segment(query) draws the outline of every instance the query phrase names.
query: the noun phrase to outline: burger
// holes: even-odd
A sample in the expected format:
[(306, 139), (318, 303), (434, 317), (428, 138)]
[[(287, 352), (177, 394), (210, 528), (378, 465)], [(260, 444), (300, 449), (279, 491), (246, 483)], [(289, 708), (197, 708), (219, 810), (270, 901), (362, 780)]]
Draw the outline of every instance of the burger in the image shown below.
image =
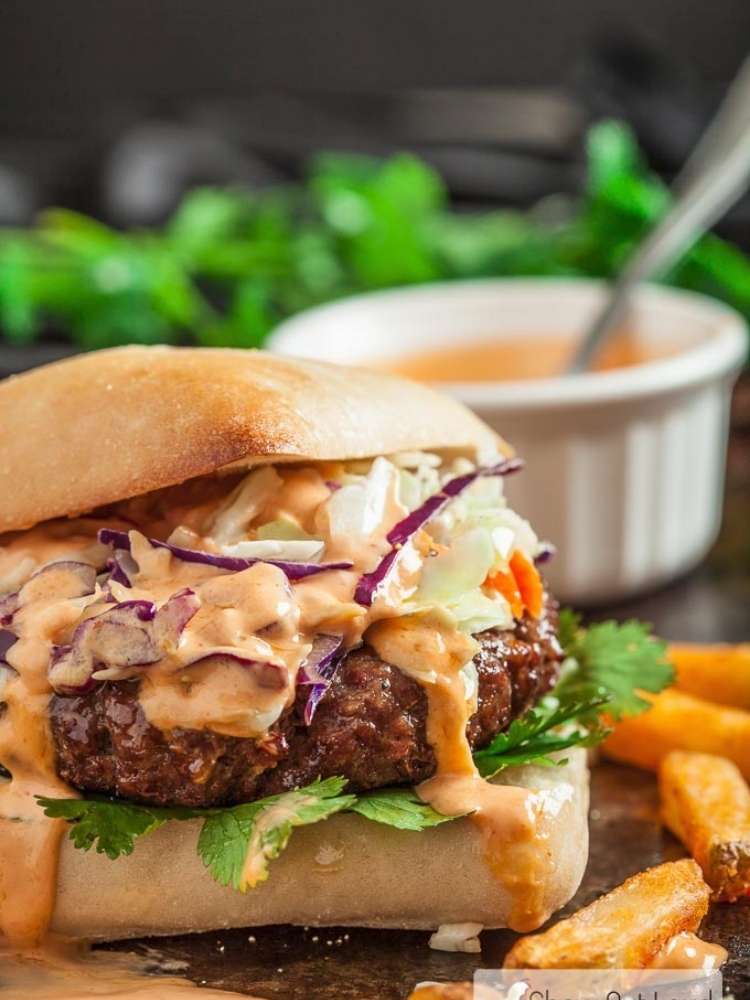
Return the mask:
[(558, 611), (538, 568), (550, 551), (505, 500), (504, 482), (521, 467), (510, 447), (458, 403), (410, 382), (380, 374), (245, 351), (134, 347), (94, 353), (45, 367), (0, 384), (0, 868), (0, 929), (10, 941), (37, 941), (48, 931), (85, 938), (112, 938), (280, 923), (415, 928), (471, 922), (490, 927), (535, 928), (575, 893), (587, 861), (587, 772), (582, 744), (592, 735), (592, 703), (576, 693), (576, 712), (562, 711), (558, 684), (565, 655), (558, 633)]

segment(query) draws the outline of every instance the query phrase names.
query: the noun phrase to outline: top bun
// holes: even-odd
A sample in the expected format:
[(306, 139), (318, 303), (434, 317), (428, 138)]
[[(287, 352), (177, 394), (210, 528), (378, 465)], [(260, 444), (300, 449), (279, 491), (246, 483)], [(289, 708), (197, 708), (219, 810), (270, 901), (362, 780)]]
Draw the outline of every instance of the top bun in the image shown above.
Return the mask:
[(244, 350), (133, 346), (96, 352), (48, 365), (0, 383), (0, 532), (23, 529), (53, 517), (77, 515), (105, 505), (230, 467), (266, 461), (345, 460), (409, 450), (460, 450), (477, 459), (509, 448), (464, 406), (419, 384), (380, 373)]

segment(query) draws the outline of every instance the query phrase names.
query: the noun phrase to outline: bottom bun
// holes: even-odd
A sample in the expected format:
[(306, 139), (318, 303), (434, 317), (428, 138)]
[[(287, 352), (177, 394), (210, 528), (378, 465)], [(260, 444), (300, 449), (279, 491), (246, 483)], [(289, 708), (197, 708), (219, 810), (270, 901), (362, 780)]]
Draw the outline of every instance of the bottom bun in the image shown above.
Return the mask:
[[(197, 822), (171, 822), (139, 842), (133, 854), (113, 862), (101, 855), (77, 851), (67, 839), (61, 854), (58, 897), (51, 929), (65, 935), (95, 939), (113, 939), (276, 924), (360, 926), (378, 928), (433, 929), (444, 923), (478, 922), (486, 927), (505, 927), (512, 918), (512, 900), (507, 887), (490, 872), (483, 857), (480, 833), (469, 819), (460, 819), (423, 832), (400, 831), (350, 814), (340, 814), (316, 825), (297, 829), (281, 857), (271, 863), (269, 881), (244, 894), (215, 884), (196, 854)], [(571, 898), (581, 881), (588, 857), (588, 775), (585, 750), (569, 751), (567, 764), (554, 768), (526, 767), (506, 770), (497, 782), (540, 790), (547, 802), (542, 821), (541, 849), (545, 852), (546, 877), (542, 887), (536, 927)]]

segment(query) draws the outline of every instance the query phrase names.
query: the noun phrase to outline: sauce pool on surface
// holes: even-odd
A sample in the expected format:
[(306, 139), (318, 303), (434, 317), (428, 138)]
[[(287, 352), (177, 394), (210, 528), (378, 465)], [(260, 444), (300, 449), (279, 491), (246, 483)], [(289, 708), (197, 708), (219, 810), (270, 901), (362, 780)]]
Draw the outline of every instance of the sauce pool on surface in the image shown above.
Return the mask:
[(704, 941), (691, 932), (681, 932), (672, 937), (650, 964), (650, 968), (654, 969), (677, 970), (697, 970), (707, 973), (717, 970), (725, 963), (728, 957), (728, 952), (722, 946)]
[[(468, 340), (459, 345), (389, 358), (372, 366), (412, 379), (428, 382), (487, 382), (525, 380), (554, 377), (563, 374), (578, 342), (578, 338), (570, 335), (551, 334), (509, 338)], [(647, 343), (633, 334), (623, 333), (615, 336), (603, 346), (592, 367), (592, 371), (609, 371), (641, 365), (674, 355), (677, 349), (668, 337), (658, 347), (653, 342)]]
[(84, 943), (48, 938), (42, 946), (22, 951), (0, 948), (0, 999), (5, 1000), (84, 1000), (95, 997), (122, 1000), (228, 1000), (241, 994), (220, 990), (199, 988), (188, 980), (168, 974), (155, 973), (153, 955), (148, 960), (136, 954), (98, 951), (90, 951)]

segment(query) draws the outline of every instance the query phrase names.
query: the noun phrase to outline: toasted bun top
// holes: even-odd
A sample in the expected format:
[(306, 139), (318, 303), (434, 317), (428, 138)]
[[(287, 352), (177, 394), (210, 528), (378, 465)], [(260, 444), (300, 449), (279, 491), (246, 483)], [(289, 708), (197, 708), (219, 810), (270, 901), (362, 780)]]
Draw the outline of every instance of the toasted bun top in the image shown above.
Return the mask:
[(87, 354), (43, 367), (0, 383), (0, 532), (26, 528), (49, 518), (76, 514), (238, 464), (272, 460), (343, 460), (417, 449), (459, 449), (478, 456), (504, 448), (502, 441), (461, 404), (418, 384), (384, 374), (244, 350), (155, 347), (126, 347)]

